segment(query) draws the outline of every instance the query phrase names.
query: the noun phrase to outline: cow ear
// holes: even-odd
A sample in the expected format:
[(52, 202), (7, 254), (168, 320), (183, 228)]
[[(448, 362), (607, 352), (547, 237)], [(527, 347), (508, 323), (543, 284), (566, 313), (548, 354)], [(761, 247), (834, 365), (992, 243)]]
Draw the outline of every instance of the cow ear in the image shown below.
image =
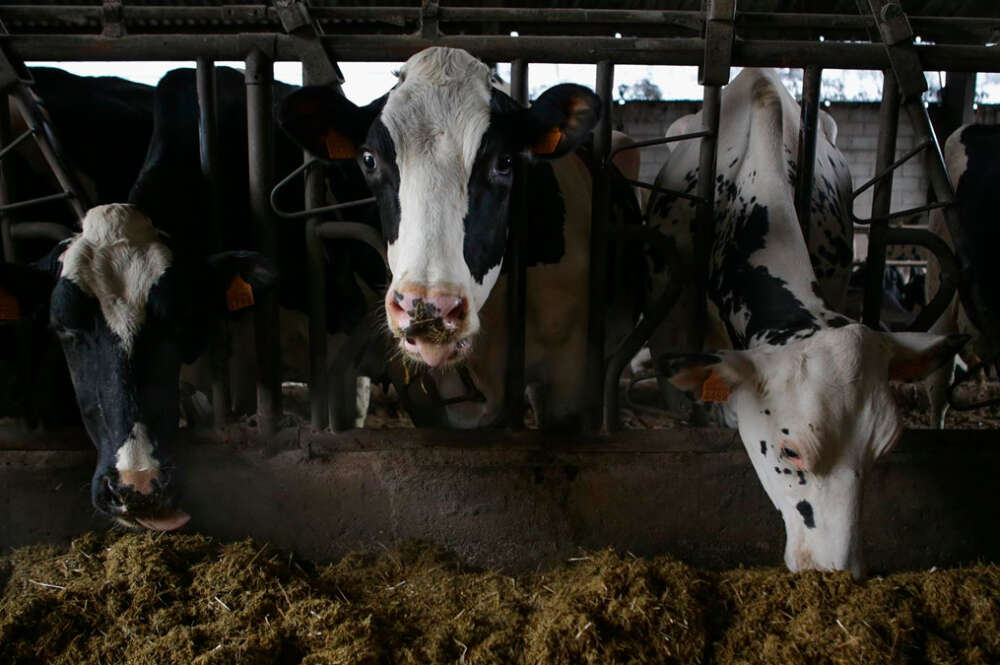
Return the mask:
[(752, 379), (755, 370), (752, 363), (745, 353), (738, 351), (728, 351), (715, 354), (664, 354), (657, 359), (657, 364), (662, 374), (678, 389), (692, 393), (695, 399), (705, 402), (725, 402), (736, 387)]
[(258, 295), (269, 291), (276, 286), (278, 278), (277, 270), (272, 262), (259, 252), (241, 251), (224, 252), (212, 255), (206, 258), (211, 278), (212, 286), (209, 295), (215, 303), (223, 302), (226, 310), (235, 311), (255, 304)]
[(23, 265), (4, 262), (0, 264), (0, 321), (16, 320), (27, 317), (40, 310), (48, 308), (54, 284), (51, 272), (32, 265)]
[(930, 333), (880, 333), (890, 344), (889, 378), (893, 380), (919, 380), (953, 360), (954, 357), (969, 340), (970, 336), (957, 334), (944, 336)]
[(321, 86), (302, 87), (288, 96), (282, 102), (278, 111), (278, 123), (293, 140), (313, 155), (325, 159), (352, 159), (356, 157), (359, 146), (363, 143), (369, 128), (384, 104), (384, 97), (365, 107), (358, 107), (340, 93), (329, 87)]
[(527, 111), (530, 119), (527, 145), (535, 155), (548, 158), (560, 157), (574, 150), (581, 144), (596, 125), (601, 113), (600, 98), (588, 88), (574, 84), (561, 84), (548, 89), (537, 99)]

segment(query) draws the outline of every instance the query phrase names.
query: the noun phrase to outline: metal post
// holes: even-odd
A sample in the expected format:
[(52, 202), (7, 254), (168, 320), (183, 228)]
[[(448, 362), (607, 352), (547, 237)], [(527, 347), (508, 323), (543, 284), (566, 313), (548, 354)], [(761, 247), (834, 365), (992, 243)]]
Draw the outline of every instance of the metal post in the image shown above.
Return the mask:
[(602, 417), (606, 305), (608, 296), (606, 276), (607, 270), (610, 205), (610, 182), (607, 163), (611, 150), (611, 108), (614, 68), (610, 60), (602, 60), (597, 64), (596, 91), (600, 98), (601, 106), (600, 120), (595, 130), (594, 157), (597, 165), (593, 182), (590, 248), (589, 313), (587, 344), (586, 375), (587, 412), (588, 428), (595, 429), (600, 426)]
[[(516, 171), (508, 217), (508, 243), (505, 256), (505, 264), (507, 268), (508, 350), (505, 393), (506, 422), (513, 429), (522, 429), (524, 416), (525, 364), (526, 274), (522, 250), (525, 212), (527, 200), (527, 185), (526, 160), (521, 158)], [(528, 62), (522, 58), (512, 61), (510, 85), (511, 95), (515, 100), (526, 106), (530, 103), (528, 92)]]
[[(210, 216), (209, 233), (213, 253), (223, 250), (222, 216), (221, 211), (223, 193), (219, 169), (215, 63), (209, 58), (200, 56), (197, 60), (196, 79), (199, 108), (199, 137), (201, 170), (210, 192)], [(228, 331), (225, 321), (220, 322), (209, 343), (209, 359), (211, 370), (213, 422), (215, 428), (224, 427), (228, 421), (230, 401), (227, 343)]]
[[(892, 174), (874, 184), (872, 203), (872, 221), (870, 225), (866, 266), (867, 272), (862, 321), (873, 329), (879, 326), (885, 263), (886, 236), (890, 225), (885, 217), (890, 213), (892, 194)], [(884, 74), (882, 102), (880, 108), (880, 126), (876, 154), (875, 172), (880, 173), (895, 161), (895, 155), (900, 103), (900, 92), (892, 72), (887, 70)]]
[[(12, 219), (9, 213), (0, 213), (0, 244), (2, 244), (3, 260), (7, 262), (13, 262), (17, 259), (11, 230)], [(11, 121), (7, 94), (3, 92), (0, 96), (0, 148), (7, 146), (10, 142), (11, 132)], [(6, 171), (3, 165), (3, 160), (0, 160), (0, 207), (10, 202), (10, 193), (7, 182)]]
[(707, 302), (711, 255), (715, 234), (714, 202), (715, 198), (715, 180), (719, 124), (721, 111), (721, 86), (717, 85), (703, 85), (702, 129), (710, 133), (701, 138), (698, 178), (696, 194), (701, 200), (696, 209), (696, 227), (694, 235), (695, 275), (695, 282), (697, 297), (695, 320), (696, 339), (704, 339), (707, 329)]
[(822, 68), (810, 66), (803, 69), (803, 82), (796, 190), (796, 210), (806, 247), (809, 247), (811, 207), (815, 161), (819, 106), (822, 75)]
[[(316, 231), (322, 223), (321, 217), (308, 217), (304, 225), (307, 268), (307, 297), (309, 321), (309, 340), (310, 376), (309, 390), (311, 426), (318, 430), (325, 429), (329, 423), (329, 401), (326, 304), (325, 259), (323, 241)], [(325, 185), (323, 170), (316, 167), (306, 170), (305, 191), (305, 209), (320, 208), (325, 202)], [(318, 83), (310, 69), (304, 69), (304, 85), (314, 85)], [(307, 160), (311, 157), (306, 153), (303, 158)]]
[[(257, 246), (264, 255), (276, 262), (276, 236), (269, 204), (269, 193), (274, 183), (273, 170), (273, 131), (272, 108), (273, 66), (271, 59), (255, 49), (246, 57), (246, 74), (250, 203)], [(280, 343), (278, 301), (278, 288), (258, 295), (255, 311), (255, 331), (258, 368), (258, 426), (265, 435), (275, 432), (281, 411), (280, 358)]]

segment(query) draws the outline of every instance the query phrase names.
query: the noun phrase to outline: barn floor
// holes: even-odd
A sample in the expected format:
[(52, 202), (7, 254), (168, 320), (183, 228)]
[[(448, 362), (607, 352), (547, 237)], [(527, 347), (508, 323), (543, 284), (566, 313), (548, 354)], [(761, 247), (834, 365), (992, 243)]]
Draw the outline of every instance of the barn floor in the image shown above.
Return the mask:
[(1000, 567), (988, 565), (877, 577), (858, 584), (844, 573), (791, 574), (777, 569), (700, 570), (666, 557), (646, 559), (610, 550), (582, 553), (546, 571), (515, 575), (469, 567), (450, 554), (418, 543), (370, 554), (350, 554), (334, 565), (314, 565), (250, 540), (230, 544), (197, 535), (85, 534), (66, 548), (28, 547), (0, 558), (0, 661), (14, 665), (123, 663), (130, 664), (302, 663), (306, 665), (451, 664), (613, 665), (619, 663), (842, 665), (1000, 663)]

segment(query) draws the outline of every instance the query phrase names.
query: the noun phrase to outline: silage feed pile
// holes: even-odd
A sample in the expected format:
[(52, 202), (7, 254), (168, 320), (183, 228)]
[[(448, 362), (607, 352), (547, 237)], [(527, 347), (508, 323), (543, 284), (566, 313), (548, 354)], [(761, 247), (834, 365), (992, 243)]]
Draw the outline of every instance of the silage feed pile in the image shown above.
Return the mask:
[(348, 557), (333, 566), (314, 566), (252, 541), (229, 544), (194, 535), (111, 534), (86, 534), (66, 549), (37, 546), (18, 550), (0, 559), (0, 664), (281, 664), (332, 665), (479, 664), (598, 665), (660, 663), (823, 665), (900, 663), (959, 664), (1000, 664), (1000, 567), (983, 565), (960, 570), (899, 574), (855, 584), (847, 574), (791, 574), (774, 568), (705, 573), (668, 558), (645, 559), (608, 551), (580, 556), (549, 572), (515, 576), (469, 569), (453, 557), (425, 545)]

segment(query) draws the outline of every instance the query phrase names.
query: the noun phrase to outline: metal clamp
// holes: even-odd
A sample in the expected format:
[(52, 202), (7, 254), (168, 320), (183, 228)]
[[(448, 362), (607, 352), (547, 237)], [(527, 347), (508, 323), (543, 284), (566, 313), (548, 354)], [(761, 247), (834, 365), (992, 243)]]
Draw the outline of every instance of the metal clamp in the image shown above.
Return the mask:
[(278, 207), (276, 199), (280, 191), (296, 176), (316, 164), (322, 164), (322, 160), (314, 157), (305, 162), (276, 184), (270, 193), (270, 201), (271, 207), (275, 214), (284, 219), (300, 219), (322, 215), (326, 213), (373, 203), (375, 202), (375, 198), (371, 197), (343, 203), (339, 203), (292, 212), (282, 210)]

